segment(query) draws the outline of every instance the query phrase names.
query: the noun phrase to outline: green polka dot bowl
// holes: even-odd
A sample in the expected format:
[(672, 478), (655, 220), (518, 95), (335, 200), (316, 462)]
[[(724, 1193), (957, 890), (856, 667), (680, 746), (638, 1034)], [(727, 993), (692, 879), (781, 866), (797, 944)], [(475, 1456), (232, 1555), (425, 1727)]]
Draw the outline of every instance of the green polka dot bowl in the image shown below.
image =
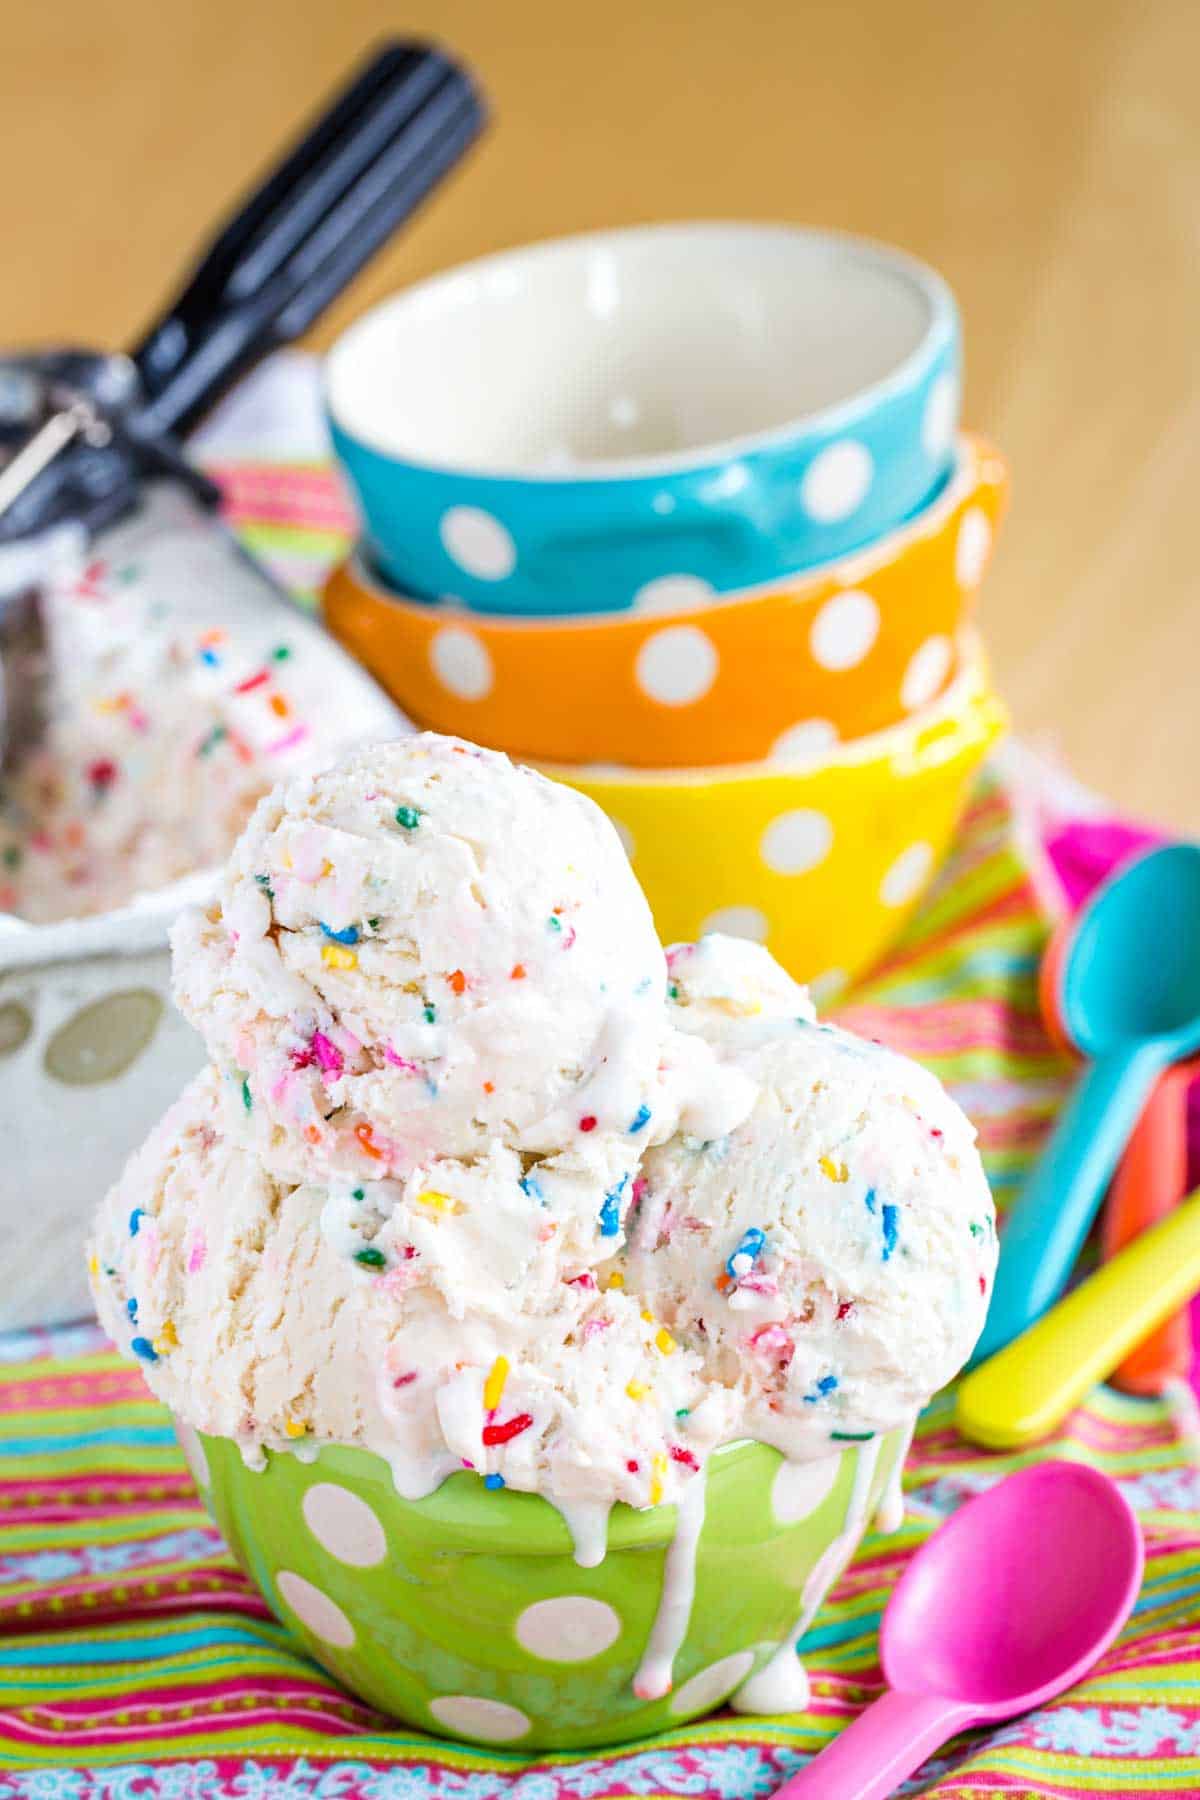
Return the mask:
[[(247, 1468), (235, 1443), (179, 1428), (180, 1438), (206, 1502), (236, 1559), (313, 1658), (352, 1693), (406, 1724), (441, 1736), (533, 1750), (563, 1750), (620, 1743), (681, 1725), (721, 1704), (780, 1655), (788, 1659), (829, 1585), (844, 1567), (903, 1459), (905, 1433), (844, 1445), (823, 1461), (789, 1465), (771, 1448), (746, 1442), (717, 1451), (709, 1464), (704, 1515), (693, 1559), (676, 1548), (677, 1509), (613, 1507), (604, 1561), (588, 1569), (575, 1562), (571, 1536), (560, 1512), (536, 1495), (489, 1489), (471, 1472), (452, 1475), (430, 1496), (414, 1503), (397, 1495), (387, 1462), (364, 1450), (326, 1445), (310, 1460), (270, 1452), (261, 1473)], [(656, 1700), (638, 1698), (633, 1685), (656, 1626), (666, 1582), (676, 1600), (694, 1572), (694, 1592), (677, 1616), (671, 1689)]]

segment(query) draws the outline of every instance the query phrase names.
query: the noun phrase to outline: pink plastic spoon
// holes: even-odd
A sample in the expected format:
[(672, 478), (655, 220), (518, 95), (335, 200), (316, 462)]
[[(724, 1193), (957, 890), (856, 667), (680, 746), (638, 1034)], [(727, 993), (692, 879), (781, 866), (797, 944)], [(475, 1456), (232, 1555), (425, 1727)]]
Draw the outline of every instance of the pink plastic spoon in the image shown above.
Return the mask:
[(883, 1800), (945, 1740), (972, 1725), (995, 1723), (1031, 1709), (1073, 1685), (1111, 1644), (1132, 1611), (1143, 1574), (1143, 1543), (1135, 1516), (1113, 1481), (1084, 1465), (1052, 1460), (1020, 1471), (968, 1502), (917, 1552), (893, 1593), (880, 1623), (881, 1664), (889, 1689), (779, 1791), (775, 1800)]

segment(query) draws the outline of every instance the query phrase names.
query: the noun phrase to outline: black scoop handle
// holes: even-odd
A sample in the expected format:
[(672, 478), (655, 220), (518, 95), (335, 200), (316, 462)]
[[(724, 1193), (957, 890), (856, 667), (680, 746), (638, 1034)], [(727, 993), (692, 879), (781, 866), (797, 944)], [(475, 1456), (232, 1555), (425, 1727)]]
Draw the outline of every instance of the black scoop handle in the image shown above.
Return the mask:
[(185, 286), (131, 354), (141, 378), (143, 398), (126, 424), (136, 438), (188, 433), (228, 387), (270, 350), (301, 335), (463, 156), (486, 122), (483, 101), (468, 73), (437, 48), (395, 41), (379, 49), (217, 234)]

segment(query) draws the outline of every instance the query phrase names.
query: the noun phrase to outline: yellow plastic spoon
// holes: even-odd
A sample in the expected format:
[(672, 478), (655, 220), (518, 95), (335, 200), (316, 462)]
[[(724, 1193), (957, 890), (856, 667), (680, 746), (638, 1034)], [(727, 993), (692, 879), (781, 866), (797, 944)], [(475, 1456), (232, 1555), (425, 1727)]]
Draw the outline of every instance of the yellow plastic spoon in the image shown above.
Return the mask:
[(1198, 1189), (1166, 1219), (1137, 1237), (1021, 1335), (963, 1379), (958, 1389), (956, 1422), (961, 1432), (974, 1442), (995, 1449), (1017, 1449), (1049, 1435), (1092, 1386), (1111, 1372), (1138, 1343), (1200, 1288), (1200, 1193)]

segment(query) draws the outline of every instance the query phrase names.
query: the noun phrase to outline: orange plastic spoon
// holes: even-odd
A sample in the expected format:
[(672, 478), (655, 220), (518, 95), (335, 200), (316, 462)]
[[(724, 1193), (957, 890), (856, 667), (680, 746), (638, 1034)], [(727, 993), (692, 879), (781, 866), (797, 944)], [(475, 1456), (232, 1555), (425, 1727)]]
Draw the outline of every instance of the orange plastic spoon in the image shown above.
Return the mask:
[[(1131, 1239), (1171, 1211), (1187, 1191), (1188, 1158), (1187, 1121), (1189, 1087), (1200, 1071), (1200, 1058), (1191, 1058), (1163, 1072), (1154, 1088), (1114, 1178), (1102, 1222), (1101, 1247), (1106, 1262)], [(1170, 1379), (1189, 1375), (1193, 1351), (1189, 1311), (1183, 1310), (1171, 1317), (1126, 1358), (1111, 1378), (1117, 1386), (1136, 1395), (1159, 1394)]]

